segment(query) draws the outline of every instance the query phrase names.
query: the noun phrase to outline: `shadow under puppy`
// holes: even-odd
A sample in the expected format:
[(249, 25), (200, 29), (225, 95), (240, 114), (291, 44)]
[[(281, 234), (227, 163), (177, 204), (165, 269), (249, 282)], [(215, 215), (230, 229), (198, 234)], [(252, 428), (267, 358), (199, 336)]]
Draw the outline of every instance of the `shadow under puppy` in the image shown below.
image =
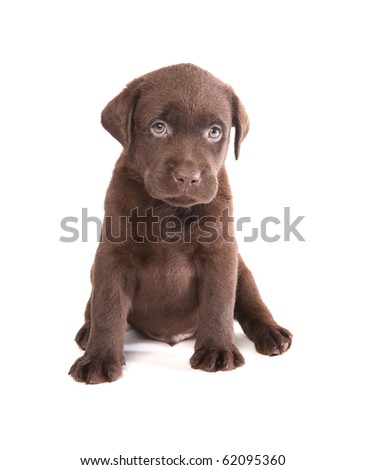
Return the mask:
[(238, 252), (234, 237), (231, 192), (224, 165), (228, 148), (231, 126), (235, 127), (235, 157), (239, 156), (240, 145), (248, 131), (249, 124), (245, 110), (232, 88), (200, 68), (190, 64), (181, 64), (159, 69), (134, 80), (102, 111), (102, 125), (123, 145), (123, 151), (115, 167), (105, 200), (105, 215), (101, 237), (91, 274), (92, 291), (85, 313), (85, 323), (76, 336), (77, 343), (86, 352), (70, 369), (71, 376), (77, 381), (91, 383), (113, 381), (120, 377), (124, 360), (123, 348), (127, 322), (138, 330), (155, 339), (172, 344), (196, 335), (195, 350), (190, 362), (193, 368), (209, 371), (230, 370), (245, 364), (243, 357), (233, 342), (234, 334), (233, 324), (234, 318), (239, 322), (244, 332), (254, 342), (258, 353), (278, 356), (291, 346), (291, 333), (277, 324), (260, 296), (253, 278)]

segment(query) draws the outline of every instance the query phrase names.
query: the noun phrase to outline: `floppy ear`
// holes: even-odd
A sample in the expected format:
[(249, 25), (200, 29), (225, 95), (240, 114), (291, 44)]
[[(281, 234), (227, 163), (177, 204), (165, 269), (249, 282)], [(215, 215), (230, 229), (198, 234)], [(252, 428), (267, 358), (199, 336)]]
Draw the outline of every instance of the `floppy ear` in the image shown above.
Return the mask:
[(242, 104), (236, 94), (232, 90), (232, 124), (235, 128), (235, 134), (234, 149), (236, 161), (239, 158), (240, 146), (243, 140), (247, 134), (249, 130), (249, 120), (246, 112)]
[(140, 94), (140, 86), (143, 80), (142, 78), (138, 78), (129, 83), (122, 92), (109, 102), (102, 112), (101, 118), (101, 122), (103, 126), (114, 138), (120, 142), (125, 149), (127, 149), (131, 141), (132, 118), (134, 109)]

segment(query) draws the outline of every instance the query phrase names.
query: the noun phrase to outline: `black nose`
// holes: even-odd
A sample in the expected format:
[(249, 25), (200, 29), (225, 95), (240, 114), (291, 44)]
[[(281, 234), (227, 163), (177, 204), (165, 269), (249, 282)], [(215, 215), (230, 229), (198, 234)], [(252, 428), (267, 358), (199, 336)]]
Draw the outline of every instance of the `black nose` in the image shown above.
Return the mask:
[(181, 189), (185, 189), (189, 187), (197, 185), (200, 182), (201, 178), (201, 172), (197, 170), (176, 169), (173, 173), (175, 181)]

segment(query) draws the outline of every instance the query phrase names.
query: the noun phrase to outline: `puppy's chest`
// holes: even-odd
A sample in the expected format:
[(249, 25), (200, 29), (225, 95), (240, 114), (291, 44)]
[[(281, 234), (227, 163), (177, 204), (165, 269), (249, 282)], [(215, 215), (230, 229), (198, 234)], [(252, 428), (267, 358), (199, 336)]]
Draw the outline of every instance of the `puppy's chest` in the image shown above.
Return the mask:
[(154, 212), (153, 207), (146, 211), (145, 217), (139, 216), (139, 220), (135, 221), (132, 217), (129, 223), (129, 231), (126, 237), (140, 244), (153, 245), (160, 244), (163, 249), (167, 259), (172, 256), (176, 257), (175, 249), (179, 246), (182, 253), (187, 253), (191, 249), (189, 245), (201, 241), (205, 242), (207, 238), (211, 235), (210, 230), (215, 231), (214, 227), (209, 226), (211, 221), (211, 226), (213, 225), (212, 219), (216, 219), (211, 217), (201, 218), (196, 214), (186, 215), (181, 215), (177, 208), (176, 213), (168, 215), (160, 214), (158, 210)]
[(139, 268), (137, 274), (138, 282), (137, 297), (143, 297), (145, 301), (149, 298), (154, 299), (178, 299), (182, 300), (188, 296), (191, 296), (198, 282), (199, 262), (199, 258), (194, 256), (189, 248), (185, 249), (183, 248), (175, 250), (170, 248), (154, 250), (144, 254), (139, 261)]

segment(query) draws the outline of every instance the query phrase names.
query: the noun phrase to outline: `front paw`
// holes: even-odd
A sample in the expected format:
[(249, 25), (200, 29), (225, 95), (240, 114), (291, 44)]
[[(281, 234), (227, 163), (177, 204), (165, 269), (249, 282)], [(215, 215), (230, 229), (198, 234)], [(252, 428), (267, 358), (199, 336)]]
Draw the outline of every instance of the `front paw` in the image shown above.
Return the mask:
[(256, 349), (258, 352), (265, 355), (274, 356), (282, 354), (287, 351), (290, 347), (292, 342), (292, 334), (286, 329), (278, 325), (265, 327), (258, 333), (254, 341)]
[(233, 345), (226, 347), (208, 347), (203, 346), (196, 350), (190, 360), (191, 368), (198, 369), (210, 372), (215, 372), (221, 370), (223, 371), (232, 370), (243, 365), (245, 361), (238, 349)]
[(122, 365), (124, 364), (124, 360), (119, 360), (108, 357), (90, 357), (85, 354), (85, 355), (76, 360), (68, 373), (78, 382), (84, 382), (87, 384), (96, 384), (106, 382), (111, 382), (117, 380), (122, 374)]

